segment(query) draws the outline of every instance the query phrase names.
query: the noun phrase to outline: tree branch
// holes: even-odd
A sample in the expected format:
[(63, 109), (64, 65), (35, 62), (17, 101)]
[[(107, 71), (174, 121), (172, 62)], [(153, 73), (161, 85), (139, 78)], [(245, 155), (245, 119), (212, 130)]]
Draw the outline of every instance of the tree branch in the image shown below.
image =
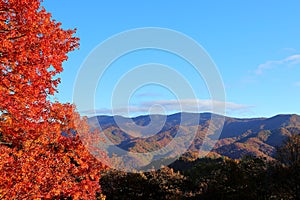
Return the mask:
[(25, 36), (25, 34), (22, 34), (22, 35), (14, 37), (7, 38), (10, 40), (15, 40), (21, 38)]
[(1, 144), (11, 147), (12, 145), (12, 143), (9, 143), (0, 141), (0, 145)]

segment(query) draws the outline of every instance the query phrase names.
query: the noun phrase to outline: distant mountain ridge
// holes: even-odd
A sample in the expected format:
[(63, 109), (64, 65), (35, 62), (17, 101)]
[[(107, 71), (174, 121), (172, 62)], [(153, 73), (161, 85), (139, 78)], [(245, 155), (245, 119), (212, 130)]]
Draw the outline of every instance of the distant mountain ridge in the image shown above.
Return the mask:
[[(191, 131), (197, 130), (197, 133), (189, 148), (190, 151), (198, 151), (202, 145), (205, 136), (209, 136), (208, 145), (213, 145), (212, 152), (218, 155), (227, 156), (233, 158), (240, 158), (246, 155), (264, 157), (268, 159), (273, 159), (276, 146), (280, 145), (285, 138), (293, 134), (300, 134), (300, 116), (295, 114), (277, 115), (270, 118), (247, 118), (247, 119), (227, 117), (210, 113), (177, 113), (170, 115), (145, 115), (132, 118), (128, 118), (120, 116), (98, 116), (89, 118), (89, 124), (94, 128), (100, 128), (109, 139), (117, 146), (127, 151), (138, 152), (147, 152), (156, 150), (168, 144), (175, 136), (179, 129), (187, 134)], [(224, 120), (224, 126), (222, 127), (215, 123), (212, 132), (207, 132), (210, 124), (212, 115), (216, 119)], [(153, 120), (158, 122), (153, 125), (153, 130), (158, 127), (160, 128), (157, 133), (152, 135), (151, 131), (142, 128), (152, 124)], [(149, 134), (149, 137), (135, 137), (140, 134), (145, 135)], [(223, 128), (221, 134), (215, 134)], [(136, 126), (141, 128), (135, 130)], [(184, 117), (184, 122), (180, 121)], [(184, 137), (181, 138), (184, 143)]]

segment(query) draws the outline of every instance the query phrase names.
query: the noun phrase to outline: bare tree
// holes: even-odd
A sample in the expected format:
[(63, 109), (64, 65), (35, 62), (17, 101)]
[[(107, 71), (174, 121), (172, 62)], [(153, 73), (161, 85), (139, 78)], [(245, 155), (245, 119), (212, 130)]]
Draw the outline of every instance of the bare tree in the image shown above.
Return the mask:
[(286, 195), (284, 198), (288, 197), (289, 198), (296, 199), (300, 199), (300, 134), (296, 134), (298, 135), (293, 135), (289, 137), (288, 137), (286, 141), (284, 141), (282, 146), (277, 148), (277, 155), (276, 153), (277, 160), (281, 163), (278, 167), (279, 176), (277, 181), (279, 186), (280, 186), (280, 193)]
[(287, 138), (288, 139), (283, 142), (283, 145), (277, 148), (277, 152), (276, 157), (278, 161), (279, 161), (287, 167), (299, 167), (300, 165), (300, 134), (298, 135), (293, 135)]

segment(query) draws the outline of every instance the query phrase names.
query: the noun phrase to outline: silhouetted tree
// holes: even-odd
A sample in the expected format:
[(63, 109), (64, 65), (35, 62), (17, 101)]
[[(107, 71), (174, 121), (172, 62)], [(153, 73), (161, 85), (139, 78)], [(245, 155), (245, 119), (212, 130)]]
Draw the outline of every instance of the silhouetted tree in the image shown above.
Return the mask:
[(186, 178), (178, 172), (174, 172), (172, 168), (164, 167), (158, 171), (144, 172), (130, 173), (114, 170), (104, 172), (100, 181), (103, 193), (105, 194), (107, 199), (133, 199), (164, 200), (183, 199), (190, 194), (183, 189), (186, 188), (187, 182)]
[(273, 176), (276, 183), (275, 188), (277, 189), (277, 193), (284, 198), (300, 199), (300, 135), (292, 135), (284, 141), (282, 146), (278, 147), (276, 153), (276, 157), (279, 162), (273, 172)]

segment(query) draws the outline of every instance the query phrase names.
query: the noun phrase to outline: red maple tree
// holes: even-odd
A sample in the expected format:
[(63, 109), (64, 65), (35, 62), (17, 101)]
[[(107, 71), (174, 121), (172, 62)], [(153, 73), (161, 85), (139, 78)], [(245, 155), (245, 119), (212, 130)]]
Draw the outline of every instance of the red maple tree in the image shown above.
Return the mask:
[[(96, 199), (96, 193), (101, 194), (99, 182), (99, 170), (105, 168), (103, 164), (96, 160), (88, 151), (77, 133), (86, 133), (90, 132), (86, 119), (81, 118), (79, 114), (75, 112), (75, 105), (65, 104), (50, 101), (49, 97), (55, 93), (60, 80), (54, 77), (63, 70), (62, 65), (63, 61), (67, 60), (67, 53), (77, 48), (79, 39), (73, 36), (76, 30), (63, 30), (60, 23), (51, 19), (51, 15), (40, 4), (41, 0), (0, 0), (0, 119), (0, 199), (53, 199), (62, 198), (85, 199)], [(97, 134), (87, 134), (89, 137), (85, 137), (84, 142), (91, 142), (93, 138), (89, 140), (90, 135)]]

